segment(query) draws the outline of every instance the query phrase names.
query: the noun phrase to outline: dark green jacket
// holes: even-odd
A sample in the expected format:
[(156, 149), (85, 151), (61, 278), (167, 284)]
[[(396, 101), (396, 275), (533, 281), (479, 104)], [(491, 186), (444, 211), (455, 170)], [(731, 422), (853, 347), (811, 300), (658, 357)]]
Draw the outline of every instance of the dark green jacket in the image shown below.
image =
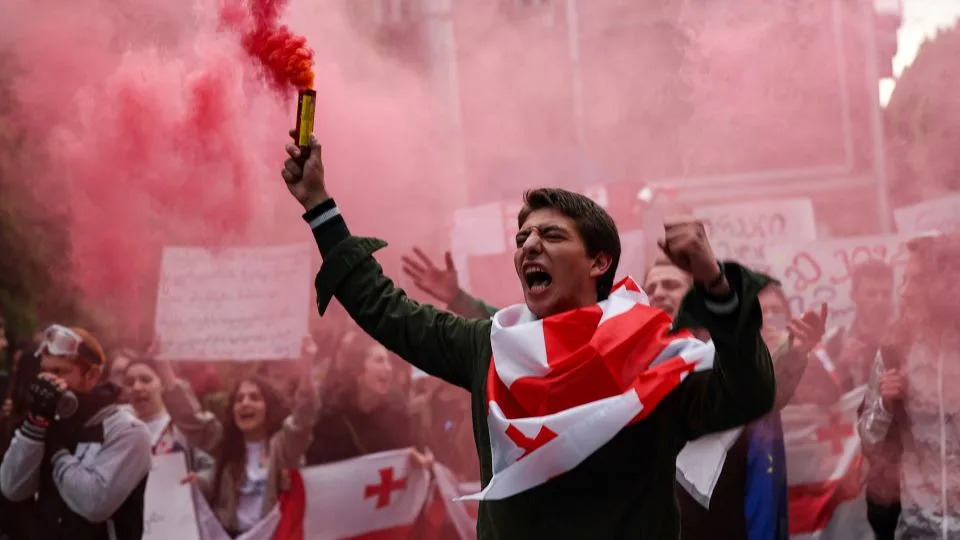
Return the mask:
[[(695, 292), (684, 302), (684, 308), (699, 325), (710, 330), (717, 352), (713, 370), (691, 374), (645, 419), (626, 428), (577, 467), (535, 488), (500, 501), (482, 501), (478, 519), (478, 536), (482, 539), (587, 538), (665, 539), (679, 537), (678, 511), (674, 495), (675, 458), (686, 442), (703, 435), (744, 424), (770, 411), (774, 397), (774, 379), (769, 354), (759, 335), (761, 316), (756, 296), (761, 284), (752, 274), (735, 265), (726, 266), (729, 281), (741, 300), (733, 312), (720, 316), (708, 309), (702, 294)], [(490, 442), (487, 425), (486, 383), (491, 355), (490, 319), (468, 320), (409, 298), (386, 277), (372, 254), (386, 245), (380, 240), (350, 236), (340, 217), (313, 227), (324, 261), (316, 280), (318, 310), (322, 313), (334, 295), (359, 326), (382, 344), (423, 371), (471, 391), (474, 432), (484, 485), (492, 476)], [(304, 216), (308, 222), (330, 209), (318, 207)]]

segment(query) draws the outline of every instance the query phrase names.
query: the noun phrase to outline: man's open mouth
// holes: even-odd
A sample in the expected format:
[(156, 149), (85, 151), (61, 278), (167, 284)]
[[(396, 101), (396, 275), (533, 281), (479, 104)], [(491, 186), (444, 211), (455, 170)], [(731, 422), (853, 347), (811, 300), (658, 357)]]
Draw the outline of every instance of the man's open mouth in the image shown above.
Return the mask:
[(541, 292), (551, 285), (553, 279), (544, 267), (537, 265), (527, 265), (524, 270), (524, 279), (528, 289), (532, 292)]

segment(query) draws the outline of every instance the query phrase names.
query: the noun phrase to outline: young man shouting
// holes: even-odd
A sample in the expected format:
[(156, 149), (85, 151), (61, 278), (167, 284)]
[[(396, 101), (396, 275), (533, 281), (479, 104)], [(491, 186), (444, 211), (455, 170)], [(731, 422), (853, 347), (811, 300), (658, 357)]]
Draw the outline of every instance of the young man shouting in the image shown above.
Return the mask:
[[(685, 311), (710, 333), (717, 351), (685, 334), (672, 335), (669, 316), (646, 305), (638, 286), (631, 281), (615, 287), (613, 281), (620, 253), (618, 232), (610, 216), (590, 199), (557, 188), (528, 191), (518, 221), (514, 262), (526, 304), (501, 310), (492, 320), (468, 320), (412, 301), (385, 276), (372, 254), (386, 244), (379, 240), (352, 236), (325, 186), (320, 147), (312, 140), (310, 157), (301, 168), (298, 148), (290, 144), (283, 176), (290, 191), (304, 208), (324, 260), (316, 281), (320, 313), (334, 295), (366, 332), (418, 368), (471, 392), (475, 435), (484, 487), (478, 522), (479, 538), (677, 538), (679, 527), (673, 488), (676, 455), (687, 441), (748, 422), (769, 411), (774, 399), (774, 381), (769, 354), (760, 337), (759, 283), (751, 273), (733, 264), (723, 267), (717, 262), (699, 222), (682, 220), (668, 223), (661, 247), (674, 263), (693, 276), (697, 288), (684, 304)], [(691, 361), (709, 356), (713, 370)]]

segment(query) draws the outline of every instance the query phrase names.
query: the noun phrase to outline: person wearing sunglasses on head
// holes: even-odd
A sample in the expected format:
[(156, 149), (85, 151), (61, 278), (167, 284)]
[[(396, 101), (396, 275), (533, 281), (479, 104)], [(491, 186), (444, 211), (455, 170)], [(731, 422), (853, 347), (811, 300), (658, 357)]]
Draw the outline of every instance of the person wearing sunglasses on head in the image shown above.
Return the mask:
[(138, 539), (142, 537), (144, 493), (151, 462), (150, 436), (146, 427), (129, 412), (117, 405), (118, 391), (115, 385), (102, 383), (105, 354), (96, 339), (84, 329), (52, 325), (45, 330), (37, 355), (41, 360), (41, 373), (30, 385), (30, 405), (26, 420), (20, 426), (0, 465), (0, 488), (6, 497), (15, 501), (36, 498), (35, 520), (39, 539)]

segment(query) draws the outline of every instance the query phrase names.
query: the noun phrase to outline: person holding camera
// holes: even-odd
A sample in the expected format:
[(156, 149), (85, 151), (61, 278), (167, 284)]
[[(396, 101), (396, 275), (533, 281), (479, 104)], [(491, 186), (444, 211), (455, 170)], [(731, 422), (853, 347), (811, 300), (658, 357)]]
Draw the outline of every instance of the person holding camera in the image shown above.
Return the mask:
[(0, 490), (9, 500), (18, 501), (36, 498), (36, 528), (39, 539), (138, 539), (142, 537), (145, 486), (151, 463), (150, 435), (146, 427), (129, 412), (117, 405), (119, 390), (115, 385), (101, 382), (105, 357), (101, 346), (91, 334), (82, 329), (53, 325), (45, 330), (37, 355), (41, 357), (41, 373), (30, 385), (30, 405), (27, 417), (17, 430), (0, 466)]

